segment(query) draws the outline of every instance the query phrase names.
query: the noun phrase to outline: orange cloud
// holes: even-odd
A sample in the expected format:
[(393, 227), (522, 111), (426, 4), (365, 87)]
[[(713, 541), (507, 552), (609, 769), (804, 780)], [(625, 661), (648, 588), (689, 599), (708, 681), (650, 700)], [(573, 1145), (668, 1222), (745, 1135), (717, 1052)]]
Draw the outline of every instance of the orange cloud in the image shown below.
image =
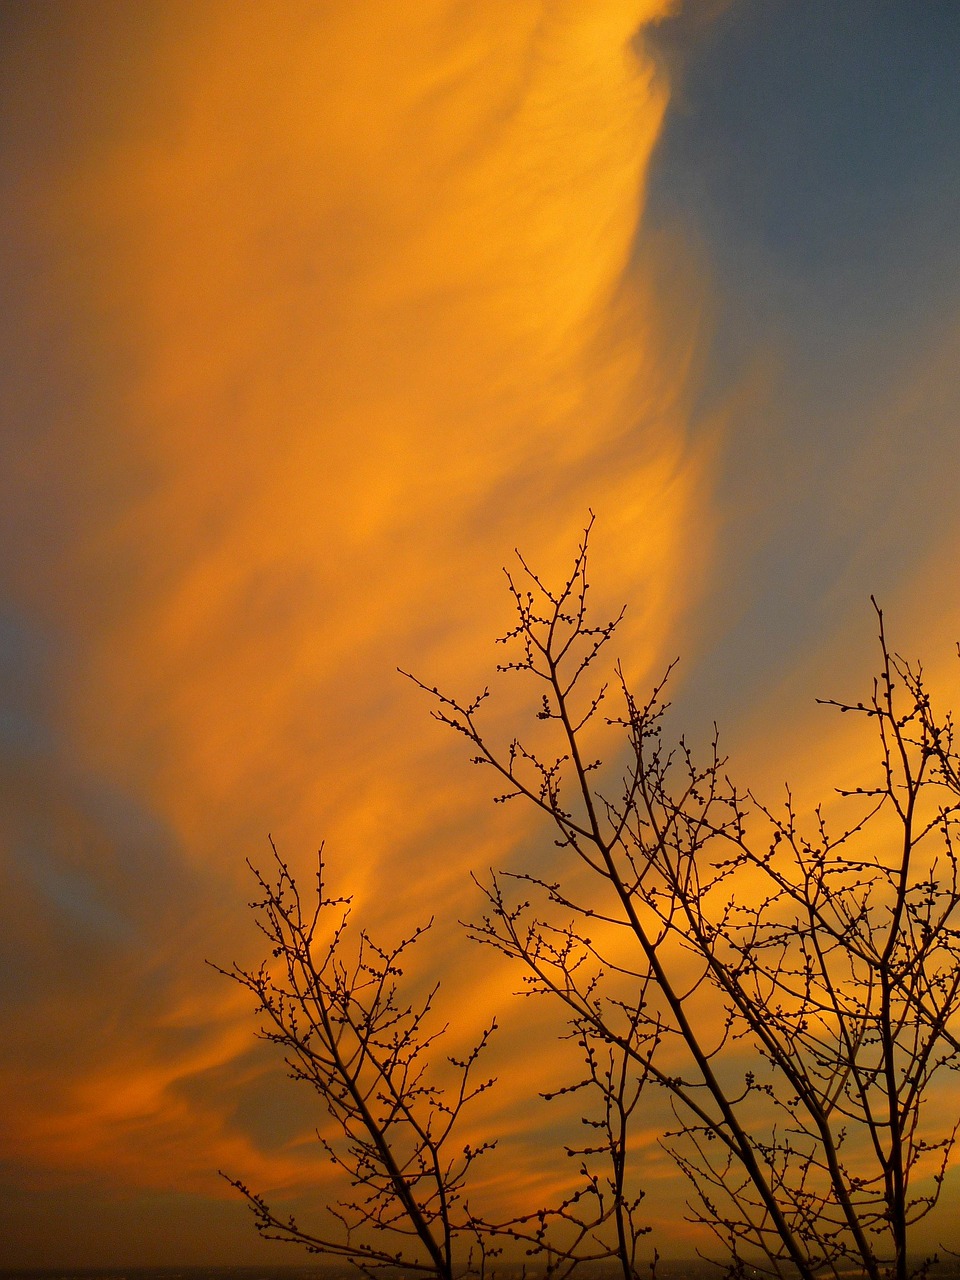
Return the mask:
[[(482, 684), (507, 605), (496, 570), (519, 543), (548, 574), (565, 569), (590, 505), (598, 512), (596, 551), (602, 579), (639, 604), (625, 624), (623, 646), (639, 679), (661, 662), (710, 565), (712, 445), (687, 434), (702, 286), (665, 241), (636, 244), (647, 175), (669, 91), (640, 36), (666, 2), (367, 5), (351, 3), (210, 5), (117, 18), (98, 57), (104, 99), (36, 201), (45, 272), (36, 288), (38, 310), (59, 308), (84, 385), (57, 442), (36, 448), (15, 502), (73, 490), (65, 460), (82, 455), (99, 497), (78, 502), (58, 566), (26, 561), (12, 585), (24, 607), (57, 614), (74, 639), (72, 662), (59, 673), (58, 723), (81, 775), (107, 780), (164, 830), (165, 852), (143, 869), (131, 927), (167, 975), (153, 1005), (135, 1008), (146, 959), (120, 980), (130, 1022), (84, 1054), (69, 1085), (23, 1111), (16, 1132), (33, 1134), (33, 1159), (63, 1168), (87, 1159), (153, 1185), (217, 1164), (286, 1184), (302, 1157), (296, 1144), (269, 1158), (224, 1113), (214, 1077), (241, 1061), (249, 1028), (231, 993), (197, 976), (203, 953), (222, 962), (255, 946), (243, 917), (244, 855), (260, 856), (268, 829), (298, 865), (326, 835), (335, 878), (353, 890), (371, 928), (397, 932), (434, 911), (440, 918), (424, 966), (463, 946), (456, 919), (470, 909), (469, 869), (502, 861), (528, 831), (519, 817), (497, 826), (456, 745), (432, 732), (422, 701), (394, 672), (398, 664), (459, 688)], [(182, 868), (184, 893), (152, 924), (146, 907), (171, 858)], [(477, 995), (477, 1006), (499, 1003), (514, 981), (505, 974)], [(157, 1028), (177, 1022), (180, 1048), (164, 1059)], [(91, 855), (78, 869), (96, 892), (103, 864)], [(104, 974), (123, 952), (119, 942), (92, 972)], [(51, 1027), (65, 1026), (54, 994)]]

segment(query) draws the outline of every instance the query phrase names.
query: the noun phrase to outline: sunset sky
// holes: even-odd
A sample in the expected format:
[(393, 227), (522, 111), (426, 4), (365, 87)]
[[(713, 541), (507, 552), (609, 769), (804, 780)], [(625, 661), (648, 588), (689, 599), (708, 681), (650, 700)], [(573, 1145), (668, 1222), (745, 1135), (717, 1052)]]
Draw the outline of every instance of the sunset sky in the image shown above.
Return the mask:
[[(923, 657), (944, 700), (956, 703), (960, 631), (960, 6), (949, 0), (409, 0), (0, 0), (0, 349), (2, 353), (0, 624), (0, 1266), (298, 1261), (259, 1240), (219, 1167), (296, 1206), (328, 1195), (310, 1107), (254, 1033), (249, 1002), (203, 962), (258, 959), (245, 858), (265, 861), (269, 835), (304, 874), (325, 839), (331, 877), (375, 935), (393, 937), (435, 914), (414, 982), (440, 973), (453, 1035), (468, 1041), (496, 1011), (502, 1024), (489, 1126), (503, 1141), (497, 1193), (522, 1197), (557, 1182), (553, 1117), (534, 1100), (549, 1068), (549, 1029), (510, 999), (517, 978), (472, 949), (458, 923), (478, 907), (469, 871), (516, 865), (551, 838), (522, 810), (490, 804), (492, 787), (397, 667), (466, 696), (488, 683), (510, 615), (501, 569), (519, 549), (550, 578), (564, 572), (593, 510), (592, 576), (599, 612), (628, 604), (616, 651), (640, 689), (680, 654), (673, 689), (677, 720), (696, 738), (718, 721), (737, 776), (766, 796), (829, 794), (861, 747), (814, 698), (863, 694), (875, 656), (871, 592), (883, 603), (897, 648)], [(685, 1244), (678, 1182), (651, 1140), (645, 1186), (669, 1253)], [(517, 705), (509, 685), (492, 718), (506, 726)], [(945, 1191), (955, 1225), (959, 1169)]]

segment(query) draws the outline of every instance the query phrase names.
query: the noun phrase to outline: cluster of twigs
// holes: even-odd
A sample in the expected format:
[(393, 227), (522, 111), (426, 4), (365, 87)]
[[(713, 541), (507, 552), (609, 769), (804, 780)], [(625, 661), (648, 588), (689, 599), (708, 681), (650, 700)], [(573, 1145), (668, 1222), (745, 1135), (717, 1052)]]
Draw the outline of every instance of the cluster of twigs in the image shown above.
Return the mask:
[(275, 880), (252, 868), (263, 897), (252, 904), (274, 960), (251, 972), (236, 966), (224, 972), (254, 993), (262, 1019), (261, 1036), (282, 1047), (291, 1077), (313, 1086), (331, 1117), (338, 1141), (318, 1136), (332, 1162), (345, 1173), (350, 1197), (329, 1208), (341, 1230), (334, 1236), (302, 1230), (293, 1218), (280, 1218), (240, 1180), (229, 1179), (253, 1207), (257, 1227), (265, 1237), (304, 1245), (309, 1251), (357, 1263), (366, 1271), (387, 1267), (452, 1277), (455, 1237), (464, 1231), (473, 1233), (471, 1219), (461, 1203), (468, 1170), (490, 1144), (456, 1150), (451, 1138), (464, 1106), (491, 1086), (491, 1079), (475, 1080), (475, 1068), (494, 1028), (490, 1027), (464, 1060), (449, 1059), (458, 1077), (452, 1088), (442, 1089), (429, 1079), (429, 1051), (441, 1033), (429, 1027), (436, 988), (416, 1007), (405, 1003), (398, 990), (405, 955), (425, 931), (423, 927), (388, 950), (380, 947), (363, 931), (352, 947), (347, 936), (349, 900), (328, 898), (324, 890), (322, 849), (318, 859), (316, 893), (306, 905), (294, 878), (273, 847)]
[[(323, 886), (323, 849), (318, 856), (315, 891), (306, 902), (289, 868), (272, 844), (273, 878), (250, 864), (261, 895), (251, 906), (270, 947), (270, 959), (255, 970), (214, 968), (252, 992), (261, 1018), (260, 1037), (281, 1047), (291, 1077), (314, 1088), (332, 1121), (331, 1136), (318, 1132), (317, 1139), (342, 1175), (348, 1194), (326, 1207), (331, 1221), (325, 1230), (302, 1228), (294, 1216), (281, 1216), (241, 1179), (224, 1175), (250, 1206), (263, 1238), (301, 1245), (310, 1253), (345, 1261), (367, 1276), (397, 1270), (451, 1279), (458, 1274), (486, 1275), (508, 1245), (538, 1260), (539, 1271), (561, 1280), (583, 1262), (603, 1262), (620, 1255), (603, 1230), (611, 1219), (618, 1223), (618, 1239), (634, 1239), (633, 1211), (616, 1181), (609, 1186), (587, 1167), (587, 1157), (602, 1149), (617, 1159), (613, 1140), (581, 1151), (583, 1185), (556, 1206), (493, 1222), (471, 1210), (464, 1193), (474, 1162), (497, 1144), (491, 1141), (474, 1146), (456, 1139), (464, 1109), (495, 1082), (477, 1075), (477, 1065), (497, 1025), (491, 1024), (464, 1058), (446, 1056), (446, 1081), (438, 1085), (431, 1071), (431, 1055), (447, 1028), (435, 1026), (432, 1015), (438, 984), (416, 1005), (405, 1002), (401, 989), (405, 956), (429, 929), (429, 923), (389, 948), (380, 947), (362, 930), (354, 939), (349, 930), (350, 899), (328, 897)], [(594, 1126), (625, 1141), (625, 1117), (621, 1114), (627, 1083), (623, 1071), (617, 1081), (591, 1057), (591, 1083), (600, 1090), (606, 1107)]]
[[(860, 1273), (872, 1280), (908, 1280), (911, 1229), (936, 1203), (957, 1132), (957, 1106), (946, 1107), (940, 1078), (960, 1065), (960, 883), (955, 843), (960, 807), (960, 767), (950, 717), (937, 717), (919, 669), (891, 652), (878, 608), (880, 671), (865, 702), (829, 704), (873, 723), (879, 763), (874, 777), (838, 795), (847, 823), (834, 831), (821, 810), (805, 825), (788, 797), (782, 811), (766, 807), (731, 783), (716, 737), (702, 762), (685, 743), (664, 745), (664, 682), (645, 700), (636, 699), (615, 667), (615, 694), (593, 674), (620, 621), (593, 624), (587, 611), (587, 528), (569, 580), (554, 592), (521, 559), (522, 580), (508, 579), (518, 615), (502, 670), (533, 682), (540, 732), (554, 735), (547, 748), (490, 742), (482, 723), (487, 691), (466, 704), (428, 687), (436, 718), (469, 740), (473, 761), (496, 771), (505, 785), (497, 800), (525, 800), (549, 822), (557, 849), (548, 874), (496, 874), (482, 886), (487, 906), (469, 934), (522, 964), (525, 992), (559, 1000), (585, 1058), (584, 1076), (558, 1092), (588, 1091), (600, 1105), (586, 1120), (597, 1140), (576, 1149), (583, 1185), (565, 1204), (492, 1226), (466, 1208), (463, 1189), (480, 1148), (446, 1156), (462, 1108), (491, 1082), (471, 1082), (487, 1036), (463, 1063), (452, 1095), (426, 1083), (424, 1054), (436, 1039), (425, 1027), (433, 995), (417, 1011), (401, 1006), (394, 983), (407, 942), (387, 953), (363, 936), (354, 966), (343, 964), (343, 923), (317, 949), (318, 914), (336, 905), (322, 898), (307, 922), (287, 868), (258, 905), (284, 974), (232, 972), (253, 991), (295, 1075), (316, 1087), (346, 1139), (346, 1155), (334, 1153), (357, 1193), (336, 1211), (345, 1234), (337, 1244), (275, 1220), (261, 1199), (240, 1184), (265, 1232), (369, 1267), (393, 1264), (451, 1277), (456, 1238), (470, 1241), (459, 1270), (484, 1267), (513, 1241), (563, 1276), (585, 1259), (616, 1258), (626, 1280), (637, 1276), (640, 1192), (629, 1156), (631, 1128), (645, 1087), (665, 1092), (678, 1122), (662, 1141), (690, 1182), (689, 1218), (712, 1231), (733, 1274), (750, 1265), (774, 1276)], [(606, 765), (596, 755), (598, 737), (615, 735)], [(404, 1247), (376, 1247), (384, 1232)]]

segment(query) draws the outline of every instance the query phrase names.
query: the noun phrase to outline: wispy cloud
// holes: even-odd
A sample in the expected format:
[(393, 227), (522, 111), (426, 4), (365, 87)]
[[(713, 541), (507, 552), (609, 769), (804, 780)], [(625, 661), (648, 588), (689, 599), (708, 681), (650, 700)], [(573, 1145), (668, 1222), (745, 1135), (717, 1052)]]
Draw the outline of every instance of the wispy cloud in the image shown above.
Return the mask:
[[(398, 664), (458, 688), (482, 683), (506, 604), (496, 570), (518, 543), (549, 573), (564, 568), (591, 505), (600, 513), (595, 542), (609, 596), (637, 599), (624, 633), (637, 676), (661, 661), (712, 560), (711, 437), (687, 432), (704, 287), (666, 238), (636, 245), (647, 176), (669, 91), (640, 37), (663, 3), (472, 6), (218, 6), (111, 11), (110, 22), (71, 9), (66, 33), (44, 32), (47, 62), (14, 100), (29, 138), (43, 91), (73, 123), (38, 140), (38, 162), (19, 176), (22, 307), (16, 334), (28, 371), (16, 384), (18, 432), (2, 481), (14, 556), (4, 581), (14, 608), (56, 636), (44, 722), (54, 744), (20, 797), (5, 852), (11, 907), (45, 1017), (36, 1043), (16, 1043), (4, 1064), (14, 1145), (54, 1177), (86, 1166), (161, 1188), (224, 1165), (283, 1185), (305, 1161), (296, 1142), (272, 1154), (259, 1128), (224, 1112), (223, 1090), (255, 1089), (259, 1068), (245, 1066), (249, 1031), (235, 1000), (199, 963), (248, 953), (243, 856), (260, 856), (269, 829), (298, 865), (326, 835), (335, 877), (357, 892), (369, 920), (391, 930), (438, 911), (436, 956), (458, 936), (469, 868), (501, 860), (503, 838), (453, 745), (430, 733), (423, 704), (394, 671)], [(54, 82), (70, 35), (92, 77)], [(61, 1066), (28, 1092), (21, 1074), (57, 1051)], [(68, 404), (37, 392), (57, 379)]]

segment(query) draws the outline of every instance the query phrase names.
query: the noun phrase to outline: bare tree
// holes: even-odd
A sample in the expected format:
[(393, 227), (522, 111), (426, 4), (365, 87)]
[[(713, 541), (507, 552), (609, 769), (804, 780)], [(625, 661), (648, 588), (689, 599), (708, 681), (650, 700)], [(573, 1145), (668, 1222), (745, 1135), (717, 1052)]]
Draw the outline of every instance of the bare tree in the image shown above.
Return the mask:
[(253, 993), (261, 1018), (261, 1037), (281, 1047), (292, 1078), (309, 1084), (318, 1094), (333, 1122), (333, 1140), (317, 1134), (329, 1157), (345, 1176), (349, 1196), (328, 1208), (338, 1229), (324, 1233), (302, 1229), (292, 1217), (280, 1217), (238, 1178), (227, 1178), (253, 1208), (257, 1229), (267, 1238), (299, 1244), (309, 1251), (350, 1262), (366, 1274), (392, 1267), (453, 1280), (457, 1239), (464, 1236), (482, 1248), (483, 1239), (463, 1201), (465, 1181), (473, 1163), (490, 1145), (455, 1144), (454, 1136), (464, 1108), (494, 1082), (488, 1078), (476, 1079), (476, 1066), (494, 1028), (490, 1027), (464, 1059), (448, 1058), (455, 1080), (444, 1089), (431, 1078), (429, 1055), (444, 1031), (430, 1026), (436, 987), (416, 1006), (405, 1002), (399, 988), (405, 957), (429, 925), (389, 948), (380, 947), (363, 931), (354, 940), (348, 931), (349, 899), (328, 897), (324, 889), (322, 850), (317, 862), (316, 892), (305, 902), (294, 878), (274, 848), (274, 879), (251, 867), (262, 895), (252, 906), (271, 949), (272, 962), (251, 971), (237, 966), (223, 972)]
[(253, 994), (262, 1018), (261, 1035), (283, 1048), (292, 1076), (314, 1087), (330, 1115), (332, 1136), (320, 1138), (350, 1188), (331, 1210), (335, 1230), (310, 1232), (276, 1213), (238, 1178), (229, 1180), (248, 1199), (262, 1234), (349, 1262), (368, 1275), (393, 1266), (450, 1280), (455, 1273), (484, 1272), (507, 1252), (519, 1250), (558, 1280), (585, 1262), (617, 1261), (624, 1280), (637, 1280), (641, 1222), (634, 1124), (651, 1083), (676, 1116), (661, 1139), (690, 1184), (689, 1217), (711, 1230), (733, 1275), (750, 1265), (776, 1276), (862, 1273), (871, 1280), (908, 1280), (911, 1228), (935, 1206), (957, 1132), (957, 1107), (942, 1083), (960, 1064), (960, 885), (955, 845), (960, 809), (960, 766), (950, 718), (936, 713), (920, 670), (890, 651), (879, 611), (880, 673), (864, 702), (828, 704), (872, 724), (877, 748), (874, 775), (836, 795), (846, 824), (821, 809), (802, 821), (789, 794), (782, 808), (766, 806), (731, 782), (715, 734), (702, 762), (684, 740), (665, 746), (665, 679), (645, 701), (635, 697), (616, 666), (609, 685), (596, 677), (620, 618), (595, 625), (587, 611), (587, 529), (569, 579), (554, 592), (521, 561), (522, 579), (508, 578), (518, 616), (501, 670), (532, 682), (538, 743), (514, 737), (498, 747), (482, 728), (487, 691), (466, 703), (428, 688), (437, 718), (468, 739), (475, 763), (495, 770), (506, 785), (497, 800), (525, 800), (548, 821), (556, 847), (547, 870), (500, 873), (481, 885), (487, 908), (467, 931), (522, 964), (524, 994), (557, 1000), (583, 1056), (584, 1072), (552, 1094), (585, 1097), (587, 1140), (566, 1147), (580, 1178), (562, 1203), (492, 1223), (467, 1203), (468, 1175), (491, 1141), (474, 1148), (456, 1138), (464, 1108), (493, 1082), (475, 1075), (493, 1027), (463, 1059), (447, 1058), (444, 1084), (428, 1061), (444, 1032), (432, 1023), (436, 988), (417, 1003), (402, 996), (403, 960), (424, 929), (387, 949), (348, 929), (348, 901), (325, 896), (321, 862), (309, 904), (275, 850), (275, 879), (255, 873), (262, 896), (253, 905), (273, 956), (261, 969), (226, 971)]
[[(417, 1003), (408, 1002), (402, 991), (404, 959), (431, 925), (423, 926), (388, 949), (376, 944), (365, 931), (349, 933), (349, 899), (328, 897), (323, 885), (323, 851), (318, 856), (315, 892), (305, 896), (273, 845), (273, 878), (250, 865), (261, 895), (251, 905), (270, 949), (270, 959), (254, 970), (213, 967), (251, 992), (261, 1019), (260, 1037), (281, 1047), (291, 1077), (314, 1088), (332, 1121), (331, 1136), (317, 1136), (348, 1189), (342, 1199), (326, 1206), (332, 1222), (327, 1230), (303, 1229), (294, 1217), (274, 1213), (263, 1196), (237, 1177), (223, 1175), (247, 1200), (264, 1238), (300, 1245), (312, 1253), (348, 1262), (366, 1276), (397, 1268), (450, 1280), (456, 1274), (486, 1274), (507, 1249), (533, 1259), (547, 1276), (562, 1280), (582, 1264), (621, 1259), (626, 1280), (635, 1280), (636, 1241), (647, 1230), (635, 1221), (640, 1196), (626, 1197), (623, 1182), (626, 1123), (638, 1090), (609, 1052), (602, 1062), (585, 1033), (580, 1040), (589, 1067), (585, 1078), (558, 1092), (586, 1090), (600, 1099), (598, 1114), (584, 1117), (597, 1141), (567, 1152), (579, 1158), (580, 1183), (561, 1203), (493, 1222), (472, 1210), (465, 1196), (474, 1161), (497, 1144), (490, 1140), (473, 1147), (457, 1137), (464, 1109), (495, 1082), (489, 1077), (476, 1078), (477, 1065), (496, 1026), (492, 1024), (464, 1058), (446, 1057), (446, 1079), (440, 1082), (430, 1060), (447, 1028), (435, 1026), (433, 1007), (439, 983)], [(594, 1168), (596, 1156), (606, 1157), (612, 1171), (605, 1177)]]
[[(522, 579), (508, 578), (518, 618), (505, 640), (513, 655), (499, 669), (529, 679), (536, 692), (536, 718), (554, 737), (546, 746), (491, 742), (482, 726), (487, 691), (468, 703), (430, 689), (437, 718), (469, 740), (474, 763), (495, 769), (507, 786), (497, 800), (523, 799), (549, 820), (558, 851), (547, 874), (496, 875), (484, 886), (488, 910), (471, 928), (472, 936), (523, 963), (527, 992), (561, 1000), (611, 1109), (606, 1129), (614, 1170), (622, 1170), (636, 1089), (649, 1078), (667, 1093), (678, 1123), (663, 1140), (691, 1184), (690, 1217), (714, 1232), (734, 1273), (750, 1262), (775, 1275), (838, 1275), (853, 1265), (872, 1280), (907, 1280), (911, 1228), (936, 1202), (958, 1123), (939, 1079), (960, 1064), (960, 916), (955, 834), (960, 806), (960, 774), (949, 717), (937, 718), (919, 671), (890, 652), (879, 613), (880, 672), (865, 702), (831, 704), (873, 722), (878, 750), (877, 775), (839, 794), (851, 815), (840, 830), (830, 829), (821, 809), (805, 827), (788, 797), (782, 811), (766, 807), (731, 783), (716, 738), (702, 763), (682, 739), (671, 749), (664, 745), (664, 683), (646, 701), (635, 698), (616, 667), (617, 711), (604, 717), (611, 694), (594, 672), (620, 621), (592, 624), (587, 611), (587, 528), (570, 578), (555, 592), (520, 560)], [(617, 1246), (627, 1275), (632, 1265), (628, 1187), (615, 1171)], [(603, 729), (613, 734), (605, 766), (597, 752)]]

